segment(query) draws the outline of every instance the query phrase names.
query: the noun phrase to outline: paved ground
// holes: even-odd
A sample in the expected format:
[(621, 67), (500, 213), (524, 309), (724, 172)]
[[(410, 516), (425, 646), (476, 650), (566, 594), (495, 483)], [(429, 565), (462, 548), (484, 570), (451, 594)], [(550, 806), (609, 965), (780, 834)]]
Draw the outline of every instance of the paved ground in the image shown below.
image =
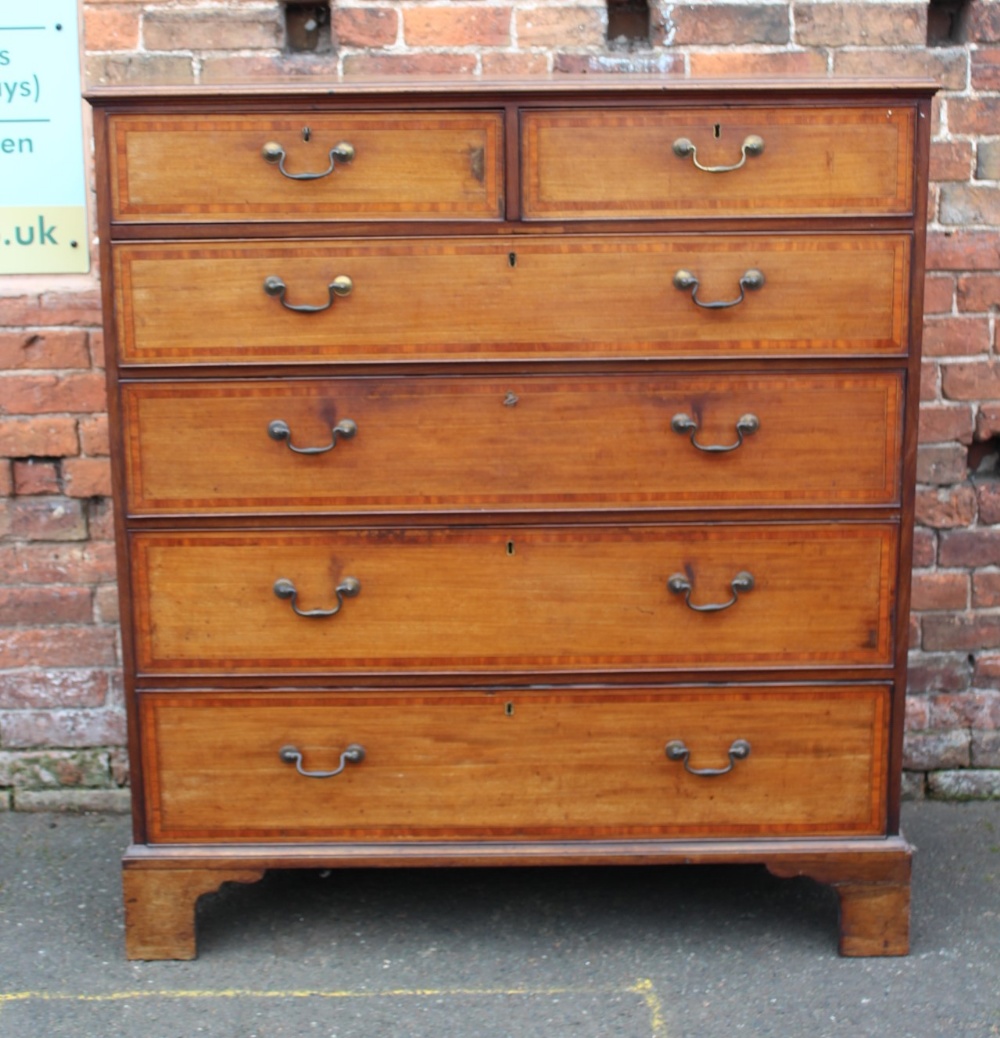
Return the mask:
[(0, 815), (0, 1038), (500, 1038), (711, 1038), (764, 1035), (779, 1038), (983, 1038), (1000, 1034), (1000, 802), (971, 804), (910, 803), (903, 814), (907, 835), (916, 846), (911, 956), (900, 959), (840, 959), (836, 953), (836, 900), (831, 891), (805, 880), (777, 880), (756, 867), (312, 872), (270, 873), (260, 885), (228, 887), (199, 904), (199, 960), (188, 963), (129, 963), (123, 959), (118, 857), (128, 838), (128, 822), (113, 816)]

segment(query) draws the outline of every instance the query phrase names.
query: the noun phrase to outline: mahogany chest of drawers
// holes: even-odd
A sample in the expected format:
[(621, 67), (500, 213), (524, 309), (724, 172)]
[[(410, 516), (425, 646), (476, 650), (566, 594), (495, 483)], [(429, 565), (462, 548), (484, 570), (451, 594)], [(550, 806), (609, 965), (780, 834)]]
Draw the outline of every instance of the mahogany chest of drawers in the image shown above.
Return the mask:
[(549, 83), (337, 87), (326, 91), (94, 93), (123, 625), (134, 798), (134, 842), (123, 859), (130, 957), (193, 957), (195, 899), (228, 880), (253, 881), (269, 868), (409, 865), (742, 862), (835, 885), (841, 900), (841, 952), (896, 955), (907, 951), (910, 849), (898, 829), (930, 95), (928, 84), (678, 84), (562, 80)]

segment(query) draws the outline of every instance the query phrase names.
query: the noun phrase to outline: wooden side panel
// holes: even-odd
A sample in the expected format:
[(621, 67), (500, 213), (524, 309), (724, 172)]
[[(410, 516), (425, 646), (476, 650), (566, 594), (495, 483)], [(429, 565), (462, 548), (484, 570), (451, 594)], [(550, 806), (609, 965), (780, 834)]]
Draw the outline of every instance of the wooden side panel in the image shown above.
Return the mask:
[[(541, 110), (521, 113), (525, 165), (523, 215), (533, 219), (747, 216), (884, 213), (905, 214), (913, 210), (912, 171), (915, 111), (907, 105), (893, 109), (884, 107), (830, 108), (742, 108)], [(695, 146), (695, 159), (705, 167), (733, 166), (741, 161), (744, 141), (753, 135), (762, 138), (763, 152), (748, 156), (740, 169), (713, 174), (696, 168), (691, 155), (678, 156), (673, 143), (685, 138)]]
[[(360, 697), (147, 694), (142, 697), (145, 749), (150, 765), (148, 807), (155, 841), (267, 839), (387, 840), (616, 837), (875, 834), (883, 826), (886, 687), (859, 686), (773, 690), (576, 692), (557, 696), (522, 693)], [(750, 753), (723, 776), (695, 776), (664, 755), (667, 741), (683, 740), (693, 769), (724, 769), (731, 744), (739, 738), (750, 742)], [(279, 750), (290, 744), (301, 754), (303, 771), (335, 770), (348, 744), (363, 745), (365, 758), (332, 778), (308, 778), (280, 759)]]
[[(119, 244), (114, 251), (119, 358), (125, 365), (244, 362), (372, 362), (405, 360), (705, 357), (903, 355), (908, 342), (909, 235), (659, 236), (545, 238), (344, 240), (310, 243)], [(765, 284), (728, 309), (705, 309), (672, 281), (681, 269), (696, 275), (700, 302), (732, 302), (740, 297), (740, 280), (752, 269), (762, 272)], [(286, 283), (285, 301), (294, 306), (331, 306), (319, 313), (292, 312), (263, 288), (272, 275)], [(326, 286), (341, 275), (353, 279), (350, 295), (334, 298)]]
[[(272, 115), (120, 115), (112, 117), (110, 167), (114, 222), (231, 222), (251, 219), (276, 221), (358, 219), (500, 219), (503, 207), (503, 116), (501, 112), (365, 113), (345, 111), (333, 115), (314, 112)], [(346, 140), (356, 153), (349, 162), (334, 162), (334, 170), (324, 178), (293, 180), (261, 156), (264, 143), (273, 142), (283, 146), (288, 174), (319, 173), (329, 168), (329, 150)]]
[[(134, 515), (389, 510), (423, 512), (491, 508), (518, 510), (711, 505), (892, 504), (899, 501), (902, 377), (897, 371), (859, 375), (693, 375), (381, 379), (135, 383), (123, 385), (130, 512)], [(334, 442), (333, 428), (346, 418), (356, 423), (358, 432), (321, 455), (298, 454), (266, 432), (273, 420), (285, 421), (298, 448), (318, 448)], [(715, 454), (696, 449), (687, 433), (672, 430), (672, 418), (686, 414), (697, 423), (696, 441), (703, 446), (732, 446), (738, 442), (737, 422), (748, 413), (760, 422), (736, 450)]]
[[(240, 535), (135, 533), (132, 538), (139, 670), (148, 673), (359, 672), (426, 670), (464, 672), (703, 666), (888, 665), (892, 658), (892, 615), (897, 563), (897, 528), (892, 524), (746, 524), (694, 526), (351, 530), (300, 533), (269, 531)], [(336, 589), (350, 576), (360, 582), (360, 594), (343, 598), (341, 612), (323, 619), (298, 616), (272, 589), (279, 578), (293, 581), (302, 610), (332, 609), (337, 601)], [(697, 612), (666, 587), (676, 573), (690, 580), (692, 605), (723, 604), (734, 598), (732, 581), (746, 571), (756, 584), (721, 612)]]

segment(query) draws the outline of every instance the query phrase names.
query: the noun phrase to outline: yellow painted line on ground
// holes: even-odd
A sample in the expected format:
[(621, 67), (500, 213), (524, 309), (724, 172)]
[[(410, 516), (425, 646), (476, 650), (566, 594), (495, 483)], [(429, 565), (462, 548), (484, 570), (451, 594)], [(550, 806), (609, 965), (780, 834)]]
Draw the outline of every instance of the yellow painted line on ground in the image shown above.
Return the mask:
[(31, 991), (0, 993), (0, 1014), (5, 1005), (35, 1001), (50, 1002), (107, 1003), (135, 1000), (165, 999), (184, 1000), (245, 998), (252, 999), (290, 999), (311, 998), (334, 999), (372, 999), (422, 997), (535, 997), (614, 995), (633, 994), (641, 999), (649, 1014), (650, 1038), (667, 1038), (661, 1003), (650, 979), (640, 979), (633, 985), (623, 988), (554, 987), (550, 988), (455, 988), (387, 989), (375, 991), (328, 990), (315, 989), (283, 990), (228, 989), (216, 990), (137, 990), (90, 993)]

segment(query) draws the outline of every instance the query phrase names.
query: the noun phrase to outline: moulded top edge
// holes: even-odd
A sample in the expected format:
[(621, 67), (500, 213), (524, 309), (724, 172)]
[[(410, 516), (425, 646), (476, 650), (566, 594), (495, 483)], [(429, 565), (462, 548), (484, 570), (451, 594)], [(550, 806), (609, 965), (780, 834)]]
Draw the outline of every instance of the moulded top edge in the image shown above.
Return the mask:
[(337, 97), (376, 98), (389, 95), (405, 95), (412, 100), (422, 96), (464, 96), (597, 95), (636, 94), (684, 98), (767, 97), (791, 99), (802, 96), (906, 95), (916, 97), (931, 96), (939, 87), (933, 80), (921, 78), (864, 78), (686, 79), (670, 76), (611, 74), (603, 75), (565, 75), (512, 79), (477, 79), (450, 77), (419, 79), (411, 77), (339, 80), (334, 82), (284, 82), (232, 84), (219, 86), (99, 86), (87, 88), (83, 96), (94, 105), (132, 100), (174, 100), (195, 101), (237, 100), (241, 98), (318, 100)]

